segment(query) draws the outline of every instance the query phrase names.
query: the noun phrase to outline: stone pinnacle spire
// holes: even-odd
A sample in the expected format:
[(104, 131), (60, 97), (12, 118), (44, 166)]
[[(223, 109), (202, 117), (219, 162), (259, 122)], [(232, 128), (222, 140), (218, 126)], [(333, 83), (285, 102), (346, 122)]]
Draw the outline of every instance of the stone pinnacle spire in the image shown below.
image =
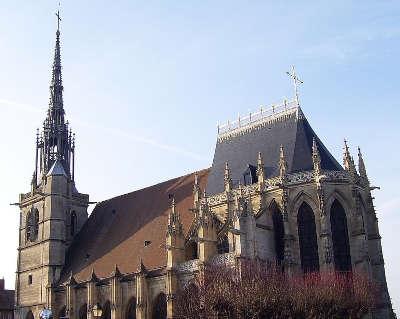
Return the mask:
[(59, 27), (60, 17), (59, 10), (56, 14), (58, 21), (58, 25), (56, 33), (56, 41), (54, 53), (54, 59), (53, 63), (50, 90), (50, 94), (48, 116), (48, 120), (49, 120), (57, 124), (64, 124), (63, 94), (62, 75), (61, 57), (60, 40), (60, 31)]
[(359, 169), (359, 173), (361, 177), (368, 181), (368, 178), (365, 165), (361, 151), (360, 147), (358, 147), (358, 152), (359, 166), (358, 164)]
[(314, 138), (313, 136), (312, 154), (314, 169), (315, 172), (318, 176), (321, 172), (321, 159), (317, 144), (315, 136)]
[(354, 174), (355, 176), (356, 172), (355, 166), (353, 158), (350, 153), (348, 145), (346, 140), (344, 140), (344, 151), (343, 160), (343, 164), (346, 170), (350, 172), (353, 176)]
[(62, 166), (68, 178), (74, 181), (75, 145), (75, 140), (74, 135), (67, 125), (69, 125), (65, 118), (65, 114), (63, 102), (63, 94), (62, 73), (61, 60), (60, 37), (60, 22), (61, 20), (59, 11), (56, 12), (57, 22), (56, 41), (55, 45), (50, 88), (50, 93), (49, 106), (46, 117), (43, 123), (43, 128), (42, 132), (38, 138), (36, 144), (35, 179), (33, 185), (36, 185), (36, 181), (41, 182), (47, 175), (53, 165), (57, 162)]
[(286, 174), (287, 168), (287, 164), (285, 156), (284, 151), (283, 145), (280, 145), (279, 163), (279, 176), (283, 179)]

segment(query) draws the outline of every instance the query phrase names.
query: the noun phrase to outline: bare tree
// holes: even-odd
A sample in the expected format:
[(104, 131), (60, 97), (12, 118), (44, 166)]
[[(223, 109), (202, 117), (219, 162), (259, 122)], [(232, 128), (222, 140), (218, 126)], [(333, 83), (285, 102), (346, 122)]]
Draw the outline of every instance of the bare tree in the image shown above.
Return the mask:
[(349, 273), (324, 272), (296, 275), (288, 277), (279, 268), (257, 260), (240, 260), (239, 264), (234, 267), (223, 265), (205, 265), (187, 286), (181, 289), (177, 294), (176, 299), (179, 316), (183, 318), (199, 319), (204, 318), (261, 319), (274, 319), (289, 318), (293, 319), (346, 318), (353, 319), (360, 318), (373, 309), (377, 302), (377, 286), (360, 273)]

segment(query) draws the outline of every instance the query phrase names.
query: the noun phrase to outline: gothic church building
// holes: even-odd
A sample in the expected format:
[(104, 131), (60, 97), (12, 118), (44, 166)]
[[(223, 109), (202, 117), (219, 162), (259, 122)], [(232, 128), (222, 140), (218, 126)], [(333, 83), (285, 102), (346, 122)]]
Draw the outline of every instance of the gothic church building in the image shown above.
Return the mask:
[(38, 319), (42, 309), (50, 309), (54, 318), (95, 319), (96, 312), (101, 308), (101, 319), (175, 318), (174, 293), (191, 278), (203, 263), (236, 263), (240, 257), (257, 258), (280, 263), (286, 273), (332, 270), (344, 271), (361, 270), (382, 285), (382, 303), (374, 318), (389, 318), (391, 306), (386, 283), (380, 235), (369, 182), (362, 155), (358, 151), (358, 170), (347, 145), (344, 146), (343, 166), (338, 163), (312, 129), (301, 109), (297, 97), (271, 109), (262, 110), (247, 117), (219, 128), (213, 162), (211, 167), (98, 203), (89, 217), (87, 211), (90, 196), (77, 190), (74, 171), (75, 157), (75, 138), (68, 126), (64, 110), (60, 47), (60, 29), (56, 33), (56, 41), (51, 83), (49, 108), (42, 127), (36, 138), (35, 168), (30, 191), (19, 196), (20, 219), (18, 256), (16, 278), (15, 316), (19, 319)]

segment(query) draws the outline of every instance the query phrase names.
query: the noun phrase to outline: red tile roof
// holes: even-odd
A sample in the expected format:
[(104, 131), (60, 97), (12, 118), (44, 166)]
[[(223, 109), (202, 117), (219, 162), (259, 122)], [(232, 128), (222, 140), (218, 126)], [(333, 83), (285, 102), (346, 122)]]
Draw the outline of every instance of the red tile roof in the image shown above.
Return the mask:
[[(71, 272), (77, 280), (87, 280), (93, 268), (98, 277), (109, 277), (117, 264), (121, 273), (131, 273), (137, 270), (141, 257), (145, 266), (148, 270), (155, 269), (166, 265), (166, 259), (165, 246), (167, 219), (170, 206), (169, 194), (174, 194), (178, 211), (181, 215), (184, 231), (187, 232), (193, 219), (193, 215), (189, 210), (193, 205), (193, 195), (194, 173), (187, 175), (101, 202), (97, 205), (77, 236), (67, 252), (65, 265), (62, 274), (61, 281), (65, 281)], [(198, 172), (200, 187), (204, 190), (207, 180), (209, 169)], [(145, 247), (144, 241), (152, 242)]]

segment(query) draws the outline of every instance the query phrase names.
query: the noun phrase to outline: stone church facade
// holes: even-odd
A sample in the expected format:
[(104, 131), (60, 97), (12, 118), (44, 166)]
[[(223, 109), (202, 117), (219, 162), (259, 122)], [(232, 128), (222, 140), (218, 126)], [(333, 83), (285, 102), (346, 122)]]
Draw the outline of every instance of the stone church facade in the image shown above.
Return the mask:
[(56, 35), (56, 42), (51, 84), (49, 109), (41, 131), (37, 133), (35, 163), (30, 192), (20, 195), (20, 229), (15, 294), (15, 317), (19, 319), (37, 319), (42, 309), (50, 309), (54, 318), (95, 319), (101, 309), (101, 319), (116, 319), (175, 318), (174, 293), (187, 283), (204, 263), (224, 263), (235, 264), (241, 258), (255, 258), (278, 263), (288, 274), (321, 270), (362, 271), (382, 285), (382, 303), (373, 318), (390, 318), (391, 304), (387, 289), (380, 237), (370, 184), (361, 151), (358, 152), (358, 170), (346, 142), (344, 147), (343, 168), (332, 156), (312, 129), (301, 109), (297, 97), (267, 110), (263, 110), (219, 128), (213, 163), (210, 168), (123, 195), (98, 203), (89, 217), (87, 211), (89, 195), (78, 192), (75, 182), (75, 137), (70, 130), (65, 117), (61, 68), (60, 33), (58, 28)]

